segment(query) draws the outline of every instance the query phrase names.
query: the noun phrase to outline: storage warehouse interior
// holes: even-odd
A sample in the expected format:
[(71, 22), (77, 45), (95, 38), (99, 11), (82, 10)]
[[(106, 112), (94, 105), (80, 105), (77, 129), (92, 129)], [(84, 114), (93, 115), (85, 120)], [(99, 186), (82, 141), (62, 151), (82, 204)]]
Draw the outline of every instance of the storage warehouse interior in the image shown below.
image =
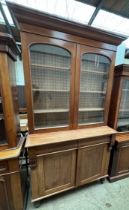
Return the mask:
[(31, 210), (36, 209), (43, 210), (101, 210), (108, 209), (115, 210), (129, 210), (129, 15), (128, 11), (129, 1), (125, 0), (94, 0), (90, 1), (84, 0), (0, 0), (0, 7), (0, 210)]

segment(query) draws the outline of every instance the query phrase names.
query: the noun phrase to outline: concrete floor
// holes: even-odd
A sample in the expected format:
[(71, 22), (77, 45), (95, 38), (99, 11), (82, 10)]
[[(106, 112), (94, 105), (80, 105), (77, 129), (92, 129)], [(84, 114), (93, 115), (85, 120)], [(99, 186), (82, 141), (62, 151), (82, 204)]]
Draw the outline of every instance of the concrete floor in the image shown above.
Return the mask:
[[(60, 194), (52, 197), (48, 199), (42, 200), (40, 207), (38, 207), (37, 210), (109, 210), (129, 210), (129, 178), (128, 178), (112, 183), (107, 182), (109, 181), (105, 181), (104, 184), (100, 184), (100, 182), (95, 182), (91, 184), (84, 187), (63, 193)], [(28, 203), (28, 205), (27, 210), (32, 210), (36, 209), (31, 203), (29, 198)]]

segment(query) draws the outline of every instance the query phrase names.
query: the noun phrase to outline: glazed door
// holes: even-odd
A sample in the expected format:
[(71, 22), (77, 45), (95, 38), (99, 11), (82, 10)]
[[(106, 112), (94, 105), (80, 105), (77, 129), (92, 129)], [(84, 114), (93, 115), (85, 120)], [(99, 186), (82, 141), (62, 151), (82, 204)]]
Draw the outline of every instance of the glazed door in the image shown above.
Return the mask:
[(117, 131), (122, 132), (128, 132), (129, 130), (129, 80), (127, 79), (123, 79), (122, 77), (121, 83), (121, 87), (120, 102), (118, 103), (119, 105), (118, 115), (116, 116), (118, 116), (117, 119)]
[(75, 101), (78, 101), (77, 108), (76, 110), (78, 118), (76, 120), (79, 126), (87, 126), (95, 124), (107, 124), (107, 120), (108, 116), (110, 99), (111, 94), (112, 82), (113, 74), (114, 54), (113, 52), (95, 48), (83, 46), (78, 46), (78, 53), (77, 58), (78, 58), (76, 79), (80, 78), (79, 81), (78, 86), (76, 89), (76, 94), (77, 100)]
[[(74, 77), (75, 61), (76, 45), (74, 44), (59, 40), (32, 35), (28, 37), (25, 33), (22, 38), (28, 48), (29, 58), (24, 58), (24, 63), (26, 82), (27, 101), (29, 113), (29, 128), (31, 132), (41, 129), (63, 129), (72, 127), (73, 121), (73, 116), (74, 94)], [(26, 53), (23, 48), (23, 57)], [(30, 68), (30, 71), (28, 71), (28, 64)], [(36, 44), (30, 44), (34, 42)]]
[(7, 176), (0, 176), (0, 210), (13, 210), (13, 209), (10, 202), (11, 202), (11, 198), (10, 196), (11, 194), (9, 181)]

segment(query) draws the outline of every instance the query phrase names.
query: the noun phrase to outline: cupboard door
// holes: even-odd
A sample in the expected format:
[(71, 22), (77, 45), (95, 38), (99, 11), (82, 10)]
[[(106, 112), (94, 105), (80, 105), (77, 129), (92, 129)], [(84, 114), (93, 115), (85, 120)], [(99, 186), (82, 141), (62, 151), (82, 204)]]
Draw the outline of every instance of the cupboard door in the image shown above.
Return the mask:
[(82, 125), (99, 124), (97, 123), (106, 124), (108, 115), (111, 92), (113, 73), (114, 54), (113, 52), (109, 52), (105, 50), (97, 49), (90, 47), (82, 46), (78, 47), (78, 60), (81, 62), (78, 62), (77, 67), (77, 73), (76, 77), (80, 79), (80, 83), (78, 89), (78, 100), (76, 101), (79, 101), (78, 108), (78, 123), (81, 127)]
[(118, 150), (118, 158), (116, 171), (118, 175), (122, 174), (123, 173), (129, 173), (129, 146), (122, 146), (124, 147), (120, 147)]
[(122, 85), (121, 96), (119, 110), (117, 124), (117, 131), (122, 132), (124, 132), (129, 131), (129, 80), (127, 79), (123, 79), (122, 81)]
[(78, 152), (78, 157), (77, 174), (77, 185), (82, 185), (84, 184), (92, 181), (107, 175), (108, 165), (109, 161), (109, 157), (108, 144), (100, 144), (96, 145), (93, 145), (85, 147), (80, 148)]
[(76, 44), (70, 43), (60, 40), (56, 40), (51, 38), (47, 38), (36, 35), (27, 36), (25, 33), (23, 40), (28, 49), (29, 53), (23, 50), (23, 58), (26, 53), (28, 57), (24, 59), (24, 67), (26, 70), (25, 74), (26, 82), (26, 87), (27, 101), (28, 111), (29, 127), (30, 131), (34, 131), (41, 129), (49, 130), (60, 129), (67, 129), (73, 125), (73, 116), (74, 94), (74, 76), (75, 64)]
[(45, 197), (48, 195), (56, 194), (57, 193), (75, 187), (75, 176), (76, 156), (76, 150), (68, 151), (63, 151), (37, 157), (37, 167), (31, 170), (31, 176), (32, 196), (32, 200), (33, 202), (36, 198)]
[(11, 199), (10, 200), (9, 194), (11, 194), (9, 182), (7, 178), (8, 177), (2, 176), (0, 178), (0, 210), (13, 210), (10, 203)]

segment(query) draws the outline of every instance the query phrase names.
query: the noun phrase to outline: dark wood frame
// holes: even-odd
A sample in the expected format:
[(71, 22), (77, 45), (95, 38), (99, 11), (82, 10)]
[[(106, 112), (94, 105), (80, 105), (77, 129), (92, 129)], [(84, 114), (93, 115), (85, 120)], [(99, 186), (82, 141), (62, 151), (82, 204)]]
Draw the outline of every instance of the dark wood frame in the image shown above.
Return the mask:
[[(95, 123), (84, 125), (79, 125), (76, 127), (81, 128), (98, 126), (107, 125), (108, 119), (109, 109), (111, 93), (113, 80), (113, 72), (115, 56), (114, 52), (105, 50), (103, 49), (98, 49), (91, 47), (83, 45), (78, 45), (80, 46), (76, 46), (80, 49), (77, 52), (77, 57), (76, 74), (76, 78), (75, 78), (77, 86), (75, 95), (77, 103), (75, 108), (76, 112), (74, 114), (76, 118), (78, 115), (79, 98), (80, 88), (80, 74), (81, 58), (84, 53), (95, 53), (99, 55), (103, 55), (107, 57), (111, 62), (109, 72), (109, 77), (107, 83), (107, 88), (105, 100), (104, 111), (104, 122), (102, 123)], [(77, 123), (77, 117), (76, 119), (76, 125)]]
[[(74, 77), (75, 61), (76, 53), (75, 48), (76, 50), (76, 44), (63, 41), (64, 40), (51, 39), (47, 37), (43, 37), (32, 34), (28, 36), (24, 33), (22, 33), (21, 36), (22, 41), (23, 45), (23, 57), (26, 56), (26, 59), (24, 63), (24, 69), (26, 69), (25, 74), (26, 87), (25, 85), (26, 95), (27, 107), (29, 107), (28, 111), (28, 115), (29, 131), (32, 133), (34, 130), (34, 123), (33, 112), (32, 93), (32, 89), (31, 84), (32, 84), (31, 80), (30, 57), (29, 47), (35, 44), (42, 44), (40, 43), (47, 44), (52, 44), (52, 45), (61, 47), (67, 50), (71, 53), (71, 62), (70, 89), (70, 117), (69, 122), (70, 120), (69, 126), (67, 126), (63, 128), (60, 128), (65, 130), (72, 128), (73, 120), (73, 114), (74, 110), (71, 108), (73, 108), (74, 100)], [(36, 130), (35, 128), (35, 132), (39, 132), (42, 130), (49, 131), (50, 129), (42, 129)], [(52, 129), (50, 130), (55, 130), (58, 128), (50, 128)]]
[(1, 144), (0, 146), (0, 150), (7, 149), (5, 148), (17, 147), (20, 137), (18, 137), (17, 128), (18, 130), (19, 125), (15, 118), (18, 114), (18, 110), (15, 110), (16, 104), (15, 105), (13, 99), (12, 94), (11, 87), (9, 75), (10, 68), (9, 64), (9, 60), (10, 58), (12, 62), (15, 62), (16, 60), (16, 56), (18, 55), (18, 51), (14, 40), (9, 34), (0, 33), (0, 75), (1, 83), (0, 81), (1, 90), (3, 105), (3, 111), (5, 123), (5, 127), (6, 133), (7, 143), (5, 144)]

